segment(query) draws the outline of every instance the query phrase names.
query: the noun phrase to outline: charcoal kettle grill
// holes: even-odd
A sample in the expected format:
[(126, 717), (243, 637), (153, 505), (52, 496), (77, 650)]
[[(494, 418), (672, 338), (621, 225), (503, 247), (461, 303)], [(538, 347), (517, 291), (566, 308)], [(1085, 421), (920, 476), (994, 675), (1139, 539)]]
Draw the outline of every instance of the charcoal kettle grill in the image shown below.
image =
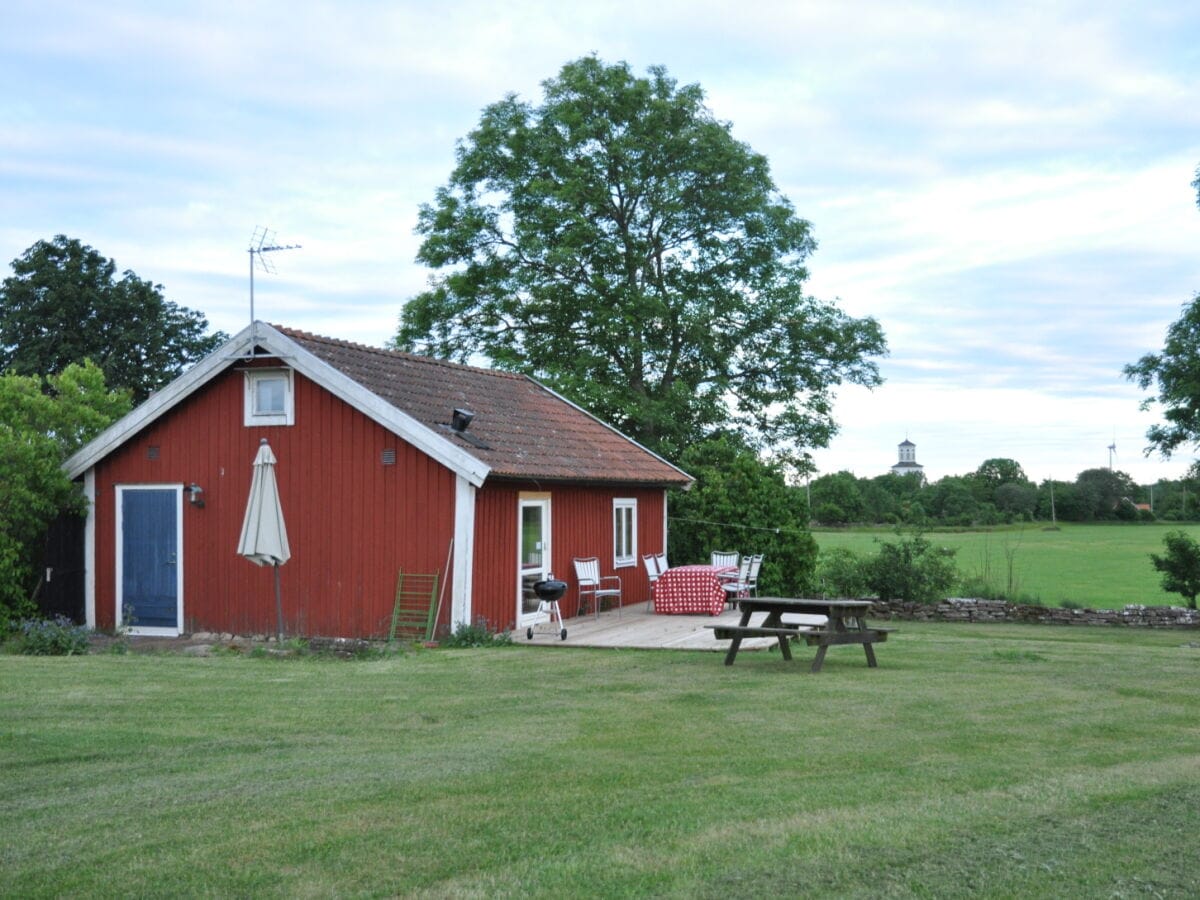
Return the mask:
[(536, 613), (537, 619), (527, 627), (526, 634), (528, 640), (532, 640), (536, 629), (541, 632), (540, 626), (550, 625), (549, 633), (556, 634), (564, 641), (567, 636), (567, 630), (564, 626), (559, 601), (568, 588), (566, 582), (554, 579), (552, 573), (547, 579), (536, 582), (531, 586), (539, 601)]

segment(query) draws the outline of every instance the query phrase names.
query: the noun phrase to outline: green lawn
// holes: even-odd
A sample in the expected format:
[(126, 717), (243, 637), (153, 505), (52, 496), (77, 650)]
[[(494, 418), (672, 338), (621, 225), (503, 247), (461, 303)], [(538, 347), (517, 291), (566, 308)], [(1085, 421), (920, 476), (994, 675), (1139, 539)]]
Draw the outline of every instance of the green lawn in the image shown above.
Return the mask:
[(859, 648), (834, 647), (821, 675), (808, 674), (809, 649), (785, 665), (774, 652), (743, 653), (729, 669), (718, 654), (517, 647), (482, 651), (427, 651), (376, 661), (120, 656), (44, 659), (0, 656), (0, 871), (6, 896), (673, 896), (688, 897), (771, 896), (1196, 896), (1200, 891), (1195, 844), (1200, 828), (1200, 636), (1197, 632), (902, 623), (868, 670)]
[[(957, 549), (956, 560), (960, 573), (968, 577), (990, 570), (992, 583), (1003, 590), (1007, 584), (1008, 568), (1006, 551), (1011, 551), (1018, 591), (1053, 607), (1067, 601), (1090, 608), (1119, 608), (1127, 604), (1184, 605), (1181, 596), (1162, 591), (1159, 574), (1153, 568), (1148, 554), (1163, 551), (1162, 536), (1169, 530), (1180, 528), (1200, 540), (1200, 525), (1104, 525), (1062, 524), (1059, 531), (1047, 531), (1040, 525), (994, 531), (929, 533), (925, 536), (933, 543)], [(859, 553), (871, 554), (876, 540), (896, 540), (894, 529), (815, 531), (814, 536), (822, 549), (845, 546)]]

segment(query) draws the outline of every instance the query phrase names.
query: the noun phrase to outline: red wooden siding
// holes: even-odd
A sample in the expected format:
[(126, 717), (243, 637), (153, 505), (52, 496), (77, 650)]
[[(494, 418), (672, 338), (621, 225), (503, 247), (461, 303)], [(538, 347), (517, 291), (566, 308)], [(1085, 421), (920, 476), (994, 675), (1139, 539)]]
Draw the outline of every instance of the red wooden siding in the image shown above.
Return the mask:
[[(570, 585), (562, 605), (564, 616), (577, 614), (577, 593), (572, 559), (576, 557), (598, 556), (602, 575), (620, 574), (626, 605), (647, 601), (649, 584), (640, 554), (664, 551), (663, 528), (664, 491), (660, 488), (628, 488), (605, 486), (567, 486), (526, 483), (487, 482), (477, 493), (475, 531), (473, 616), (485, 618), (493, 628), (513, 628), (515, 624), (517, 588), (517, 526), (519, 494), (523, 491), (550, 495), (552, 572)], [(613, 569), (613, 500), (617, 498), (637, 498), (637, 554), (635, 566)]]
[[(290, 635), (384, 636), (389, 625), (398, 568), (421, 573), (444, 569), (454, 526), (455, 474), (297, 373), (295, 377), (295, 425), (247, 428), (243, 424), (243, 374), (231, 370), (157, 420), (96, 466), (96, 616), (98, 628), (112, 628), (115, 622), (115, 485), (197, 483), (204, 489), (204, 509), (184, 503), (182, 544), (184, 569), (183, 630), (273, 634), (275, 617), (272, 573), (235, 554), (251, 478), (251, 466), (261, 438), (267, 437), (279, 461), (276, 471), (293, 558), (281, 568), (284, 617)], [(383, 466), (380, 455), (386, 447), (396, 450), (396, 464)], [(441, 622), (448, 622), (451, 587), (447, 586)], [(148, 459), (148, 447), (158, 446), (158, 459)]]

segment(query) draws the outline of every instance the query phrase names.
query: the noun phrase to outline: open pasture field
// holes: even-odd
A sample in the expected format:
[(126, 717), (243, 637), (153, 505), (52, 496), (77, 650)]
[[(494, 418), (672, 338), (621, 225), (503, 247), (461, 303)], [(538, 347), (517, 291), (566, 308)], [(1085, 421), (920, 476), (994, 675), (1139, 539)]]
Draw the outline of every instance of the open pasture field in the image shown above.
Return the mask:
[(1194, 846), (1200, 829), (1200, 641), (1193, 632), (903, 623), (868, 670), (858, 648), (833, 648), (821, 675), (809, 675), (806, 649), (788, 666), (774, 652), (746, 652), (728, 669), (714, 652), (584, 650), (555, 646), (425, 651), (372, 661), (181, 656), (0, 657), (0, 867), (7, 896), (468, 896), (1193, 897), (1200, 893)]
[[(926, 533), (926, 537), (934, 544), (957, 549), (956, 564), (965, 578), (990, 570), (992, 584), (1003, 590), (1007, 584), (1007, 551), (1011, 551), (1018, 592), (1035, 598), (1045, 606), (1058, 606), (1065, 600), (1090, 608), (1119, 608), (1127, 604), (1184, 605), (1181, 596), (1161, 590), (1159, 574), (1152, 567), (1148, 554), (1163, 551), (1162, 538), (1166, 531), (1180, 529), (1200, 540), (1200, 526), (1172, 524), (1061, 524), (1058, 531), (1046, 531), (1041, 524), (984, 531)], [(876, 540), (896, 540), (895, 529), (820, 530), (813, 533), (820, 548), (847, 547), (861, 554), (874, 553)]]

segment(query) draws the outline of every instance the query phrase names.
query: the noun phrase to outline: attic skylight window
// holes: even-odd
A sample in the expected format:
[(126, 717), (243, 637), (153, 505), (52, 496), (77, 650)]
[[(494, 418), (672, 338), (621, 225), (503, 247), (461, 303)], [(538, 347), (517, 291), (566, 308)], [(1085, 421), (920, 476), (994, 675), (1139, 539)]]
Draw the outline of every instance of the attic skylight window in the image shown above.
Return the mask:
[(244, 406), (244, 425), (251, 426), (292, 425), (294, 420), (293, 382), (291, 369), (253, 369), (246, 372), (246, 388)]

